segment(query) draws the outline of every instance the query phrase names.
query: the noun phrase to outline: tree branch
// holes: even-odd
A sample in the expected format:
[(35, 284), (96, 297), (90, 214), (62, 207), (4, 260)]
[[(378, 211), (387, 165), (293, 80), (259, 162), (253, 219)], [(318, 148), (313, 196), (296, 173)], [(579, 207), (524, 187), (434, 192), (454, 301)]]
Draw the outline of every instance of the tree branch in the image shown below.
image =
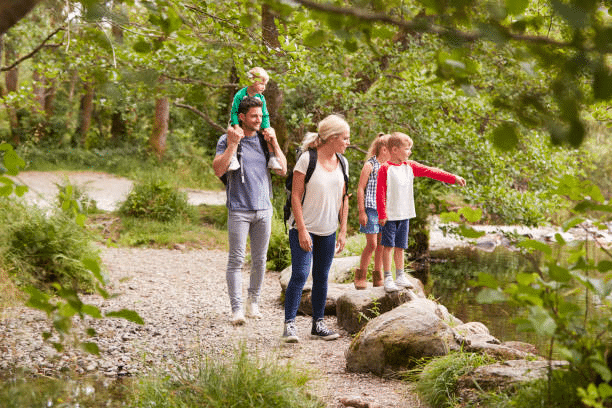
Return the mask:
[(178, 107), (186, 109), (196, 114), (202, 118), (215, 129), (219, 131), (225, 133), (227, 129), (219, 125), (205, 113), (192, 106), (176, 102), (172, 104)]
[[(353, 17), (360, 20), (370, 22), (379, 22), (388, 24), (408, 30), (419, 32), (425, 32), (442, 36), (449, 35), (467, 42), (474, 42), (485, 38), (482, 34), (475, 32), (463, 32), (455, 29), (451, 29), (430, 24), (424, 24), (422, 20), (414, 21), (408, 21), (396, 18), (384, 13), (376, 13), (363, 8), (341, 7), (330, 4), (317, 3), (310, 0), (292, 0), (307, 8), (332, 14), (336, 14)], [(530, 43), (544, 45), (551, 45), (562, 48), (572, 47), (572, 43), (562, 42), (547, 37), (513, 34), (507, 31), (504, 27), (499, 27), (505, 30), (504, 34), (510, 39)]]
[(64, 30), (66, 26), (61, 26), (54, 31), (50, 34), (33, 50), (29, 53), (18, 59), (10, 65), (5, 67), (0, 67), (0, 72), (9, 71), (14, 68), (22, 62), (27, 59), (31, 58), (43, 48), (52, 46), (54, 47), (58, 45), (52, 45), (48, 46), (44, 45), (56, 34), (60, 31)]
[(183, 78), (175, 77), (165, 74), (160, 75), (171, 80), (183, 83), (201, 85), (206, 87), (217, 88), (235, 88), (240, 87), (240, 84), (235, 83), (223, 84), (214, 84), (205, 82), (200, 80), (189, 78)]
[(27, 15), (30, 11), (41, 0), (0, 0), (0, 35), (5, 33), (7, 31), (20, 20)]

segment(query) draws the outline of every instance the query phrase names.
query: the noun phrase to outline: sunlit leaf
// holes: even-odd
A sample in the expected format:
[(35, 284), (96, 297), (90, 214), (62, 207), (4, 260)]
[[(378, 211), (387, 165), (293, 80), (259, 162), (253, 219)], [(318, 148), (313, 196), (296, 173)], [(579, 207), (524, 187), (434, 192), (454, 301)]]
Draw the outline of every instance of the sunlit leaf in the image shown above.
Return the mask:
[(476, 297), (476, 301), (483, 304), (498, 303), (505, 302), (507, 299), (506, 295), (501, 291), (488, 288), (484, 288), (478, 292)]
[(524, 12), (527, 7), (529, 4), (529, 0), (506, 0), (506, 8), (509, 14), (512, 15), (518, 15)]
[(535, 250), (541, 252), (545, 254), (550, 255), (552, 254), (552, 250), (548, 244), (538, 241), (530, 239), (528, 239), (518, 243), (517, 246), (527, 249), (531, 250)]
[(461, 219), (459, 214), (456, 212), (443, 212), (440, 214), (440, 218), (441, 222), (445, 223), (456, 222), (460, 222)]
[(132, 322), (139, 324), (144, 324), (144, 322), (140, 316), (134, 311), (126, 309), (120, 309), (122, 310), (107, 312), (104, 316), (111, 317), (115, 317), (125, 319)]
[(98, 355), (100, 354), (98, 345), (96, 343), (90, 342), (83, 342), (79, 345), (82, 350), (83, 350), (88, 353)]
[(548, 269), (549, 277), (553, 280), (557, 282), (565, 283), (571, 280), (572, 277), (568, 269), (567, 269), (555, 264), (549, 264)]

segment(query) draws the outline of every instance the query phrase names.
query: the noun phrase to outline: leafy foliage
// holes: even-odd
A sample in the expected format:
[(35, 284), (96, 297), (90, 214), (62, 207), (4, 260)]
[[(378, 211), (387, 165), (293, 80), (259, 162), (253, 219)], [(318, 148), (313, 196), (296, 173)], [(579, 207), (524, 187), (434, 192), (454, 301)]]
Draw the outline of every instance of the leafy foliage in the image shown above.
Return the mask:
[[(480, 274), (475, 285), (485, 287), (478, 295), (479, 301), (485, 303), (507, 302), (525, 309), (527, 317), (518, 319), (517, 323), (524, 330), (535, 332), (550, 339), (550, 359), (554, 350), (570, 363), (570, 370), (581, 380), (574, 383), (573, 394), (581, 397), (583, 403), (594, 407), (606, 403), (611, 395), (607, 386), (597, 387), (597, 383), (606, 383), (612, 380), (612, 372), (607, 359), (611, 342), (609, 334), (612, 329), (610, 316), (612, 287), (610, 276), (612, 269), (612, 254), (607, 248), (599, 247), (604, 255), (603, 259), (594, 257), (585, 241), (570, 245), (560, 233), (555, 235), (555, 248), (543, 242), (525, 238), (519, 239), (516, 245), (532, 262), (532, 269), (518, 274), (513, 282), (504, 285), (491, 275)], [(594, 218), (593, 225), (601, 229), (608, 229), (604, 221), (612, 219), (612, 207), (595, 184), (570, 177), (564, 177), (558, 183), (557, 194), (570, 202), (574, 216), (563, 225), (565, 230), (583, 223), (587, 215)], [(597, 233), (586, 229), (586, 236), (597, 244)], [(559, 255), (561, 250), (566, 250), (570, 256), (564, 262)]]
[(154, 178), (151, 180), (137, 184), (128, 195), (126, 200), (122, 204), (119, 210), (120, 214), (137, 218), (146, 218), (164, 222), (168, 222), (190, 214), (191, 208), (187, 201), (187, 195), (170, 186), (164, 181), (160, 179)]

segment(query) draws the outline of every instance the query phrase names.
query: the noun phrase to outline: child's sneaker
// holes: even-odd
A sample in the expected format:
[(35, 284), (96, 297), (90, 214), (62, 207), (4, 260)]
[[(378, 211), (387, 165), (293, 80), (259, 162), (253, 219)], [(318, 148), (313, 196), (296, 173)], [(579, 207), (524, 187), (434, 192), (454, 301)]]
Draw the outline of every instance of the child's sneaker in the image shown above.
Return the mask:
[(288, 343), (296, 343), (300, 340), (299, 339), (297, 335), (297, 330), (294, 321), (290, 321), (285, 323), (284, 331), (282, 337), (282, 341)]
[(270, 155), (268, 162), (268, 168), (274, 170), (278, 170), (282, 169), (282, 167), (279, 161), (276, 157), (275, 155)]
[(237, 155), (234, 154), (231, 159), (228, 167), (228, 171), (234, 171), (239, 169), (240, 168), (240, 164), (237, 158)]
[(395, 292), (399, 291), (399, 289), (393, 280), (392, 276), (389, 276), (384, 279), (384, 288), (386, 292)]
[(398, 287), (403, 287), (409, 289), (414, 289), (414, 285), (408, 279), (405, 274), (401, 274), (396, 278), (395, 283)]
[(339, 334), (327, 328), (323, 320), (324, 319), (320, 319), (313, 323), (311, 333), (311, 338), (318, 339), (326, 340), (326, 341), (338, 339), (340, 336)]

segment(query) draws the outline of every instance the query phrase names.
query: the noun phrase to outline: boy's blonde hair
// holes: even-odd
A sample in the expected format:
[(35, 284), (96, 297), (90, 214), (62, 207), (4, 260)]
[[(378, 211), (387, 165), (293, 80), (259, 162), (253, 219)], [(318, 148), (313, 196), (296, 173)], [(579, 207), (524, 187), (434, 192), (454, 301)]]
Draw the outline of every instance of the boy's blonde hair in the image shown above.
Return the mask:
[(369, 147), (367, 155), (366, 160), (372, 157), (380, 155), (380, 151), (382, 147), (386, 147), (389, 135), (382, 132), (379, 132), (374, 140)]
[(414, 146), (413, 145), (413, 140), (407, 135), (403, 133), (399, 132), (394, 132), (389, 135), (389, 137), (387, 141), (387, 146), (390, 151), (393, 147), (400, 147), (404, 141), (407, 141), (410, 147)]
[(302, 145), (302, 151), (311, 148), (316, 148), (326, 142), (331, 137), (338, 136), (350, 131), (350, 127), (343, 117), (333, 114), (320, 121), (318, 127), (318, 133), (308, 132), (305, 136)]
[(269, 76), (265, 69), (261, 67), (254, 67), (247, 72), (247, 78), (252, 82), (259, 78), (263, 79), (266, 84), (269, 80)]

